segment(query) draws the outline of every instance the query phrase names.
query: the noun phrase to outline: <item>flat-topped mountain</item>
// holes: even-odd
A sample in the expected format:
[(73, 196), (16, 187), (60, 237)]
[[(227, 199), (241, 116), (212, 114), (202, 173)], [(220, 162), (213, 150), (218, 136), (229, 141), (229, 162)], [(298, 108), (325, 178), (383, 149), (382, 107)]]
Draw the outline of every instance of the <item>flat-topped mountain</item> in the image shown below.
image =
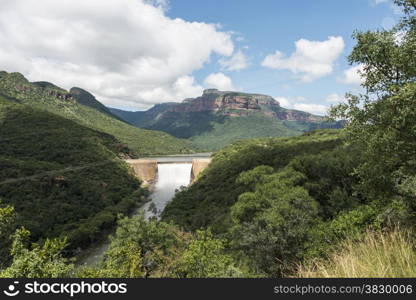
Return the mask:
[(204, 91), (202, 96), (195, 98), (185, 99), (181, 104), (171, 105), (170, 111), (186, 111), (190, 112), (203, 111), (220, 111), (224, 112), (227, 110), (233, 110), (244, 111), (248, 110), (253, 111), (260, 111), (267, 107), (271, 108), (274, 107), (279, 107), (279, 103), (270, 96), (255, 94), (249, 94), (226, 91), (220, 91), (216, 89), (209, 89)]
[(244, 116), (252, 112), (260, 112), (266, 116), (273, 117), (281, 120), (322, 122), (325, 118), (301, 111), (282, 108), (279, 102), (270, 96), (259, 94), (253, 94), (228, 91), (220, 91), (216, 89), (208, 89), (203, 92), (202, 96), (195, 98), (189, 98), (180, 103), (165, 103), (156, 105), (145, 113), (158, 116), (160, 113), (179, 112), (217, 112), (221, 114), (235, 117)]
[(146, 111), (131, 112), (114, 109), (110, 109), (112, 113), (138, 127), (164, 131), (177, 137), (190, 139), (194, 144), (202, 150), (215, 150), (239, 139), (260, 137), (292, 136), (311, 130), (321, 128), (341, 128), (341, 122), (330, 122), (324, 117), (301, 111), (288, 109), (281, 107), (278, 101), (268, 95), (244, 93), (229, 91), (220, 91), (216, 89), (206, 89), (200, 97), (186, 99), (179, 103), (173, 102), (158, 104)]

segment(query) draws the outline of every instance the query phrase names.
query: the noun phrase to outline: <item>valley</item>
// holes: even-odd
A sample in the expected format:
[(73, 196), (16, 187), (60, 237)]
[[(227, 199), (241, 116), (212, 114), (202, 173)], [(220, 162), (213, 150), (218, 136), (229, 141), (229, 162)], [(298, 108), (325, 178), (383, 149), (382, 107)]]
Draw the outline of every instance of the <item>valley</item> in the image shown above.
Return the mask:
[[(47, 9), (13, 0), (0, 11), (0, 278), (413, 278), (416, 274), (416, 0), (372, 1), (366, 8), (362, 0), (308, 6), (308, 14), (287, 14), (274, 0), (262, 5), (262, 14), (269, 17), (250, 36), (260, 41), (256, 47), (226, 24), (203, 23), (198, 19), (210, 11), (187, 9), (195, 4), (188, 1), (184, 8), (194, 20), (191, 23), (165, 5), (165, 1), (66, 1), (67, 11), (50, 1)], [(21, 28), (37, 27), (40, 33), (24, 42), (24, 34), (10, 35)], [(24, 15), (27, 4), (30, 18), (8, 19), (12, 7)], [(389, 11), (397, 25), (376, 27)], [(329, 23), (316, 12), (334, 16), (345, 28)], [(243, 23), (256, 27), (252, 6)], [(65, 89), (49, 81), (29, 81), (42, 75), (66, 86)], [(346, 16), (354, 18), (354, 28), (370, 28), (351, 31)], [(370, 20), (371, 11), (384, 4), (377, 17)], [(283, 21), (286, 16), (298, 20), (289, 27)], [(46, 19), (32, 14), (61, 13)], [(351, 50), (344, 63), (340, 60), (346, 48)], [(142, 111), (127, 111), (120, 108), (150, 108)], [(96, 94), (79, 87), (67, 88), (81, 83)], [(54, 35), (55, 27), (64, 24), (65, 28)], [(226, 18), (230, 25), (242, 18)], [(341, 35), (353, 31), (352, 39)], [(218, 8), (211, 7), (218, 21)], [(288, 9), (289, 1), (278, 2)], [(270, 29), (274, 35), (263, 36)], [(228, 11), (234, 17), (237, 10)]]
[[(150, 165), (156, 169), (150, 173), (154, 174), (152, 179), (145, 184), (149, 186), (150, 194), (147, 202), (135, 209), (129, 216), (134, 216), (143, 213), (145, 219), (156, 218), (158, 220), (165, 207), (173, 198), (177, 190), (183, 189), (192, 183), (192, 178), (198, 176), (193, 170), (198, 161), (202, 159), (207, 160), (210, 153), (198, 153), (200, 154), (157, 157), (142, 158), (143, 162), (155, 162), (156, 166)], [(77, 265), (81, 267), (84, 266), (92, 267), (97, 265), (103, 260), (103, 256), (108, 249), (110, 242), (107, 236), (102, 242), (93, 245), (78, 255), (77, 261)], [(143, 179), (148, 179), (148, 166), (145, 164), (140, 164), (134, 167), (136, 176), (144, 183), (147, 182)], [(134, 165), (134, 160), (127, 163)], [(198, 172), (203, 170), (198, 168)], [(111, 230), (112, 234), (114, 234), (114, 230)]]
[(216, 89), (209, 89), (204, 91), (202, 96), (184, 100), (180, 103), (165, 103), (157, 105), (146, 111), (131, 112), (110, 108), (111, 112), (126, 121), (140, 128), (163, 131), (179, 138), (189, 140), (195, 148), (204, 151), (213, 151), (218, 150), (233, 142), (244, 139), (263, 137), (274, 137), (295, 136), (311, 130), (323, 128), (341, 128), (344, 123), (331, 121), (323, 117), (300, 111), (282, 108), (278, 101), (269, 96), (228, 91), (220, 91)]
[(121, 120), (113, 114), (91, 94), (79, 88), (72, 88), (70, 92), (60, 88), (50, 83), (43, 82), (31, 83), (21, 74), (16, 73), (9, 73), (0, 71), (0, 95), (12, 101), (55, 114), (78, 123), (83, 126), (110, 134), (117, 138), (119, 142), (120, 153), (124, 148), (132, 150), (126, 155), (132, 155), (171, 154), (192, 152), (192, 150), (187, 142), (183, 140), (175, 138), (165, 133), (139, 129), (132, 126)]

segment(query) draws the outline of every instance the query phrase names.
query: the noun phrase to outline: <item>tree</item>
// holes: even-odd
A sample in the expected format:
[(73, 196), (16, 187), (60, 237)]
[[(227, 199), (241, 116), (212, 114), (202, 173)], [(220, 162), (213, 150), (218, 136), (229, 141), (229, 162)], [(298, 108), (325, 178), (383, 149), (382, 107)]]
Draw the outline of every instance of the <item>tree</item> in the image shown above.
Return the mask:
[[(305, 179), (304, 175), (290, 168), (286, 168), (277, 173), (266, 176), (256, 186), (254, 192), (248, 192), (241, 195), (236, 203), (231, 208), (231, 214), (233, 225), (230, 235), (232, 243), (232, 248), (248, 258), (255, 273), (265, 274), (269, 276), (281, 276), (283, 272), (290, 268), (290, 264), (301, 258), (305, 250), (305, 246), (309, 239), (309, 229), (316, 223), (318, 211), (318, 204), (308, 193), (304, 188), (298, 185)], [(251, 174), (247, 172), (241, 177), (245, 178)]]
[(89, 268), (90, 267), (80, 268), (77, 273), (77, 277), (86, 278), (139, 278), (144, 277), (145, 273), (142, 262), (143, 261), (140, 248), (134, 243), (130, 242), (120, 246), (112, 247), (107, 251), (105, 260), (97, 267)]
[(8, 205), (3, 207), (1, 205), (1, 200), (0, 202), (0, 269), (8, 264), (10, 260), (10, 249), (12, 241), (10, 237), (14, 231), (16, 227), (15, 221), (16, 215), (13, 207)]
[(229, 277), (235, 277), (242, 276), (242, 273), (235, 267), (232, 257), (224, 253), (224, 244), (222, 240), (214, 238), (212, 234), (209, 230), (205, 231), (201, 230), (197, 231), (195, 239), (191, 242), (187, 248), (183, 253), (177, 265), (175, 272), (178, 277), (183, 278), (190, 278)]
[(126, 217), (119, 219), (116, 232), (110, 239), (111, 241), (109, 248), (105, 254), (103, 262), (95, 268), (85, 268), (79, 272), (79, 276), (84, 277), (115, 277), (119, 278), (142, 277), (166, 277), (171, 276), (170, 273), (175, 260), (183, 250), (188, 239), (186, 234), (180, 232), (175, 226), (155, 220), (145, 220), (143, 212), (130, 218)]
[(47, 239), (43, 245), (35, 243), (31, 244), (31, 249), (27, 247), (30, 232), (23, 228), (19, 228), (13, 236), (13, 242), (11, 252), (13, 259), (11, 265), (0, 273), (0, 277), (11, 278), (17, 278), (21, 277), (32, 278), (52, 278), (69, 277), (73, 269), (73, 265), (68, 263), (67, 259), (63, 257), (61, 253), (67, 244), (66, 239)]

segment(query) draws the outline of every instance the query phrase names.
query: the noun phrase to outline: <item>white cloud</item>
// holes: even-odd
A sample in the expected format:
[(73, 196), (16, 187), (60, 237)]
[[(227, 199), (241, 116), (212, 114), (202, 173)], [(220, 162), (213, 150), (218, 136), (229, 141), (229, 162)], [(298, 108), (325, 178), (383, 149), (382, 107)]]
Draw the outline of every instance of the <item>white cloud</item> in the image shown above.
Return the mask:
[(241, 51), (236, 52), (231, 58), (227, 59), (223, 58), (219, 60), (219, 62), (223, 69), (231, 71), (238, 71), (244, 69), (248, 67), (248, 63), (246, 55)]
[(324, 115), (327, 113), (328, 109), (328, 107), (324, 105), (311, 103), (295, 103), (293, 106), (294, 109), (308, 112), (313, 114), (320, 115)]
[(282, 52), (278, 51), (272, 54), (266, 56), (262, 63), (263, 66), (275, 69), (285, 69), (289, 70), (295, 74), (299, 74), (299, 79), (306, 82), (309, 82), (332, 73), (333, 69), (333, 64), (343, 51), (345, 44), (343, 38), (339, 36), (335, 37), (331, 36), (326, 41), (312, 41), (305, 39), (300, 39), (295, 43), (296, 49), (288, 58)]
[(147, 107), (162, 101), (180, 101), (182, 97), (197, 96), (200, 92), (201, 88), (189, 74), (202, 67), (210, 58), (213, 53), (223, 56), (231, 56), (234, 50), (230, 33), (221, 32), (217, 25), (195, 22), (188, 22), (182, 19), (172, 19), (164, 15), (168, 5), (168, 0), (59, 0), (43, 0), (41, 6), (37, 0), (2, 1), (0, 13), (0, 69), (22, 72), (31, 80), (45, 80), (53, 82), (67, 89), (73, 86), (80, 86), (90, 91), (106, 104), (111, 105), (124, 102), (131, 107), (133, 103), (137, 103), (137, 107)]
[(218, 73), (213, 73), (206, 77), (204, 81), (205, 86), (208, 88), (215, 88), (224, 91), (235, 91), (236, 89), (233, 84), (231, 78), (220, 72)]
[(399, 6), (395, 4), (393, 0), (370, 0), (370, 4), (373, 6), (376, 6), (380, 4), (386, 3), (390, 3), (390, 8), (393, 12), (395, 15), (399, 15), (403, 14), (402, 7)]
[(343, 103), (346, 101), (345, 97), (341, 95), (334, 93), (333, 94), (329, 94), (326, 98), (325, 101), (332, 104)]
[(298, 110), (307, 112), (318, 115), (323, 115), (327, 114), (328, 106), (316, 103), (311, 103), (305, 98), (300, 96), (291, 98), (283, 97), (277, 96), (279, 97), (274, 97), (280, 104), (281, 106), (285, 108)]
[(382, 3), (386, 3), (390, 1), (391, 0), (371, 0), (371, 3), (374, 5), (378, 5)]
[(274, 99), (278, 101), (280, 105), (281, 106), (285, 108), (291, 108), (291, 102), (288, 98), (284, 97), (274, 97)]
[(360, 72), (363, 72), (364, 65), (361, 64), (356, 66), (351, 67), (343, 72), (343, 76), (340, 78), (339, 79), (340, 82), (348, 84), (353, 84), (358, 85), (362, 84), (364, 80), (360, 74)]

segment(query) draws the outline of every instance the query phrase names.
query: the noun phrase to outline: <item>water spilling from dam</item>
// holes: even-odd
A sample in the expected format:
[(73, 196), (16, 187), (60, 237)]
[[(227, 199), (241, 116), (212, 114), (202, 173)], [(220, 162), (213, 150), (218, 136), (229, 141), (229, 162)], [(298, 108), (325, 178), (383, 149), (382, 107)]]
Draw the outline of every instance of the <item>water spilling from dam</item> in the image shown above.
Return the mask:
[[(133, 216), (143, 210), (146, 220), (154, 216), (158, 218), (168, 202), (172, 200), (175, 194), (176, 190), (183, 186), (187, 186), (192, 183), (198, 175), (210, 162), (210, 154), (200, 153), (202, 154), (180, 155), (144, 158), (135, 160), (126, 160), (140, 180), (150, 186), (152, 191), (149, 202), (134, 211)], [(101, 242), (92, 246), (88, 249), (82, 255), (78, 257), (77, 266), (93, 266), (102, 260), (105, 252), (109, 246), (110, 240), (106, 239)]]
[(192, 163), (184, 163), (158, 163), (158, 175), (157, 180), (154, 187), (154, 191), (151, 196), (151, 201), (145, 204), (143, 207), (145, 213), (145, 217), (149, 218), (153, 216), (159, 216), (168, 202), (174, 197), (176, 190), (183, 186), (188, 186), (191, 180), (191, 173)]

